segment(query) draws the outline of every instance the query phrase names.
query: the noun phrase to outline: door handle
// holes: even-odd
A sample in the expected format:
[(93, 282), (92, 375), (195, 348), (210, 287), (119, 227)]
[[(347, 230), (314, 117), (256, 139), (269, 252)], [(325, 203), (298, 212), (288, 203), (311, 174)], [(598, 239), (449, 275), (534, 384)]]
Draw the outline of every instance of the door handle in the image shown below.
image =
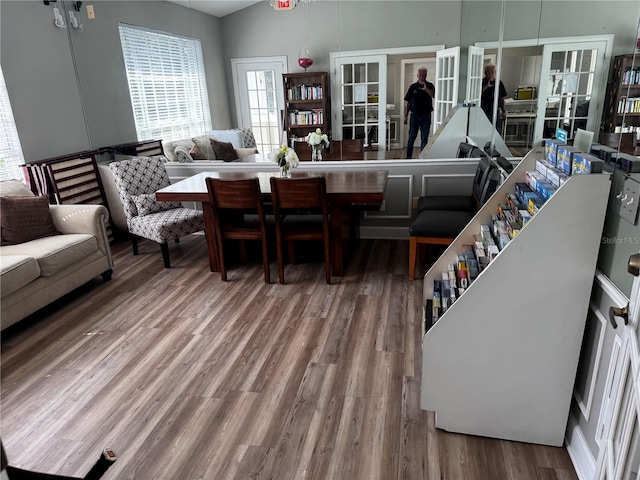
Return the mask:
[(636, 254), (634, 254), (629, 257), (628, 264), (628, 272), (634, 276), (640, 276), (640, 253)]
[(617, 323), (615, 319), (616, 316), (622, 318), (624, 321), (624, 325), (628, 325), (629, 304), (625, 307), (620, 308), (616, 307), (609, 307), (609, 320), (613, 328), (616, 329), (617, 327)]

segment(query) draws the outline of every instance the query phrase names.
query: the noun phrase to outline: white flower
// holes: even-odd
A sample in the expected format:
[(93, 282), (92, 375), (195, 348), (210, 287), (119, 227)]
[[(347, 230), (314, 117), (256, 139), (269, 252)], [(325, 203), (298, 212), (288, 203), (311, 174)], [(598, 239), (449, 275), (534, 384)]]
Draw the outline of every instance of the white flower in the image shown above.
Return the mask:
[(306, 140), (308, 144), (312, 147), (327, 148), (329, 147), (329, 140), (327, 135), (322, 133), (321, 129), (319, 128), (314, 132), (308, 133)]
[(295, 151), (283, 144), (282, 146), (271, 151), (268, 155), (271, 162), (277, 163), (281, 167), (287, 166), (291, 168), (296, 168), (299, 164), (299, 159)]

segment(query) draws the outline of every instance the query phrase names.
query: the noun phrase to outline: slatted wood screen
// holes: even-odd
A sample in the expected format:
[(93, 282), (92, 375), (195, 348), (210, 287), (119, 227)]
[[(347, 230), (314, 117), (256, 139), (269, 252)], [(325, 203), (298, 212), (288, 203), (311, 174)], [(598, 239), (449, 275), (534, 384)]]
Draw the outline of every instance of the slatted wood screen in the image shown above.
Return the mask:
[[(103, 205), (109, 209), (107, 200), (98, 170), (94, 151), (89, 151), (66, 156), (47, 159), (37, 163), (26, 164), (25, 169), (31, 190), (38, 195), (50, 195), (56, 204), (92, 204)], [(110, 242), (114, 241), (113, 229), (110, 219), (107, 228)]]

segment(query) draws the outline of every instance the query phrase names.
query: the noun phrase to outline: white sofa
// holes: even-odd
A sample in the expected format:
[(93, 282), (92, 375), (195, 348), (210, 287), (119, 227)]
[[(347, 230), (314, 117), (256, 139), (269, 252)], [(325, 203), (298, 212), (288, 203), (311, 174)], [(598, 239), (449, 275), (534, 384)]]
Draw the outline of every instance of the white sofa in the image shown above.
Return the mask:
[[(244, 161), (243, 159), (253, 154), (257, 153), (255, 142), (251, 133), (245, 134), (246, 130), (233, 130), (211, 131), (207, 134), (183, 139), (162, 142), (163, 151), (168, 162), (173, 162), (188, 163), (202, 161), (216, 162), (219, 163), (226, 161), (217, 156), (211, 143), (211, 139), (231, 144), (238, 158), (233, 160), (226, 160), (227, 162), (234, 161)], [(189, 156), (188, 152), (196, 145), (205, 157), (205, 159), (196, 159)], [(187, 154), (180, 156), (175, 149), (182, 149), (183, 155), (186, 150)], [(245, 140), (246, 136), (250, 140)]]
[[(4, 329), (89, 281), (100, 274), (104, 280), (109, 280), (112, 274), (113, 264), (106, 228), (109, 213), (103, 205), (49, 205), (53, 226), (59, 235), (46, 236), (18, 244), (4, 245), (0, 246), (0, 284), (1, 306), (0, 329)], [(0, 181), (0, 196), (32, 197), (34, 195), (23, 183), (16, 181)]]

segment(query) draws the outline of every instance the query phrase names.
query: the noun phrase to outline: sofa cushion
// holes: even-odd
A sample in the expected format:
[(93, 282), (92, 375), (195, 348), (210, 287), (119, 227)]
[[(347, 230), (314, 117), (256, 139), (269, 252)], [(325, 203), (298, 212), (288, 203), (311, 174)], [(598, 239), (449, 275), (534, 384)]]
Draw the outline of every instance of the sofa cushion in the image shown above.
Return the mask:
[(158, 212), (182, 207), (182, 203), (176, 202), (158, 201), (155, 197), (155, 193), (151, 194), (145, 194), (133, 195), (132, 199), (136, 206), (138, 212), (138, 216), (143, 216)]
[(207, 157), (197, 145), (195, 145), (190, 149), (189, 153), (193, 160), (207, 160)]
[(38, 263), (40, 270), (40, 275), (44, 277), (50, 276), (73, 264), (81, 264), (85, 258), (99, 250), (97, 241), (95, 236), (90, 234), (67, 234), (36, 239), (19, 245), (0, 246), (0, 257), (7, 255), (24, 255), (25, 253), (34, 258)]
[(9, 180), (0, 182), (0, 196), (19, 196), (21, 197), (34, 196), (33, 192), (22, 182), (17, 180)]
[(8, 296), (36, 279), (40, 276), (41, 271), (37, 262), (34, 258), (27, 255), (2, 255), (0, 258), (0, 293), (1, 297)]
[(0, 197), (0, 225), (2, 242), (8, 244), (19, 244), (43, 237), (58, 234), (54, 227), (49, 209), (49, 200), (48, 196), (28, 196), (24, 197), (12, 196)]
[(226, 162), (230, 162), (235, 160), (239, 158), (237, 153), (233, 145), (229, 142), (220, 142), (211, 137), (210, 142), (215, 153), (216, 159), (221, 159)]
[(176, 161), (182, 163), (190, 163), (194, 161), (194, 160), (190, 153), (188, 149), (183, 146), (177, 146), (174, 151), (176, 157)]
[[(210, 141), (211, 137), (208, 135), (203, 135), (192, 138), (192, 140), (198, 147), (204, 155), (205, 159), (209, 159), (213, 160), (216, 159), (215, 153), (211, 145)], [(194, 156), (192, 152), (192, 157)]]

